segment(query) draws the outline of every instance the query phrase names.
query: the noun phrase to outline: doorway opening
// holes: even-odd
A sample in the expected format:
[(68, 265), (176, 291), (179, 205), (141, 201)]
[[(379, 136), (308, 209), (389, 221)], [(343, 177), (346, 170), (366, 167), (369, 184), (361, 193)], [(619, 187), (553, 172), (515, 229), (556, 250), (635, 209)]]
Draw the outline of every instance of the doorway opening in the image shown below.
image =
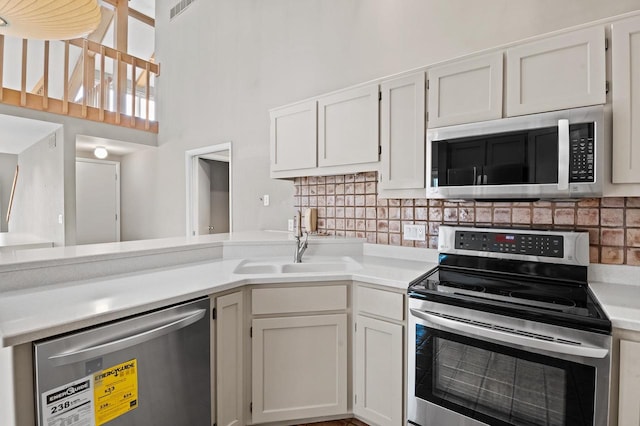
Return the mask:
[(231, 142), (190, 150), (185, 153), (186, 169), (186, 201), (187, 205), (186, 218), (186, 228), (187, 236), (203, 235), (218, 233), (227, 233), (232, 231), (232, 155)]

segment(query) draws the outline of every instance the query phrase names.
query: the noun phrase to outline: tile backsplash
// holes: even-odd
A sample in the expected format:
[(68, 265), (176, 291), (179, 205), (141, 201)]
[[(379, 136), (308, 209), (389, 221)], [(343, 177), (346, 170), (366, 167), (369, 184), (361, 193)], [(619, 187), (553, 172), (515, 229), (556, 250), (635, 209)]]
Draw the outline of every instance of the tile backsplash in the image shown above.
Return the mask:
[[(590, 263), (640, 265), (640, 197), (618, 198), (593, 198), (574, 201), (500, 202), (458, 202), (423, 199), (386, 199), (377, 197), (377, 172), (320, 177), (304, 177), (295, 179), (295, 208), (314, 207), (318, 208), (318, 231), (333, 235), (366, 238), (369, 243), (436, 248), (439, 225), (453, 225), (555, 229), (560, 230), (587, 230), (590, 236)], [(427, 234), (424, 242), (404, 240), (402, 233), (403, 224), (425, 224)]]

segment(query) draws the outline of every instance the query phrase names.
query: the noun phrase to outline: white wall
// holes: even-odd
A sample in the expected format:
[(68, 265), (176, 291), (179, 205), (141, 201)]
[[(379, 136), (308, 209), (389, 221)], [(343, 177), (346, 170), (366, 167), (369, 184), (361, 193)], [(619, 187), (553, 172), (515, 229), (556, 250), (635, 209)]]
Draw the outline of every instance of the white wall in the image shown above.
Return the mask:
[(8, 226), (8, 232), (29, 233), (53, 242), (57, 246), (65, 245), (65, 235), (64, 222), (59, 224), (59, 214), (64, 218), (64, 160), (63, 133), (61, 129), (23, 151), (18, 156), (19, 172), (14, 197), (10, 220)]
[(7, 232), (6, 214), (14, 177), (15, 170), (18, 160), (18, 156), (13, 154), (0, 153), (0, 232)]
[[(76, 148), (75, 144), (77, 135), (93, 136), (103, 138), (129, 142), (154, 147), (157, 143), (157, 135), (149, 132), (129, 129), (124, 127), (107, 124), (71, 117), (53, 114), (4, 104), (0, 104), (0, 113), (9, 115), (62, 124), (64, 131), (63, 139), (57, 141), (63, 146), (64, 154), (64, 213), (65, 245), (75, 245), (75, 212), (76, 208), (75, 187)], [(138, 190), (145, 192), (146, 188), (139, 186), (135, 180), (127, 181), (128, 176), (135, 179), (138, 173), (146, 173), (145, 169), (137, 169), (130, 173), (121, 166), (121, 185), (124, 187), (130, 184), (134, 189), (128, 193), (133, 201), (124, 208), (128, 207), (134, 210), (138, 208), (138, 203), (145, 198), (134, 192)], [(154, 171), (148, 172), (155, 175)], [(139, 167), (135, 163), (133, 167)], [(138, 238), (146, 238), (142, 236)]]
[[(138, 238), (184, 235), (185, 229), (185, 187), (184, 150), (233, 140), (234, 230), (284, 228), (293, 204), (293, 187), (290, 182), (269, 180), (269, 128), (267, 109), (351, 85), (536, 35), (637, 9), (640, 5), (638, 0), (603, 1), (599, 0), (401, 0), (211, 0), (194, 2), (186, 11), (169, 23), (168, 14), (176, 0), (158, 0), (156, 10), (156, 56), (162, 71), (158, 81), (159, 150), (135, 153), (125, 162), (138, 172), (136, 184), (148, 189), (138, 201), (138, 207), (127, 220)], [(271, 206), (263, 207), (259, 198), (264, 194), (271, 194)]]

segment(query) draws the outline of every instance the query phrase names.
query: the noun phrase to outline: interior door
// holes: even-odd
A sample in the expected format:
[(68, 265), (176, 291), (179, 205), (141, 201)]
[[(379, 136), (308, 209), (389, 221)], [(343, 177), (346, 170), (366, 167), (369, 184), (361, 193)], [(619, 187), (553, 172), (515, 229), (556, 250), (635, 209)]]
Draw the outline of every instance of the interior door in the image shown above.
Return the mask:
[(76, 244), (87, 244), (113, 242), (120, 241), (119, 200), (120, 195), (119, 186), (119, 163), (110, 161), (99, 161), (88, 159), (77, 159), (76, 164)]

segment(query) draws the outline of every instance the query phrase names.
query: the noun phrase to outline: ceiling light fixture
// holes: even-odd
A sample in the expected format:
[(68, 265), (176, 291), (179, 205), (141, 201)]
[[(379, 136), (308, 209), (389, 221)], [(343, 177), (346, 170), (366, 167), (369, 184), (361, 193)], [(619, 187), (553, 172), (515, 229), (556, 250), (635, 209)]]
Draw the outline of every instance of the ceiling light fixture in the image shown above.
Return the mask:
[(0, 2), (0, 34), (22, 38), (50, 40), (64, 40), (86, 36), (97, 28), (101, 18), (101, 12), (99, 0), (7, 0)]
[(99, 159), (104, 159), (108, 156), (108, 152), (106, 148), (101, 146), (99, 146), (95, 148), (94, 153), (95, 157)]

